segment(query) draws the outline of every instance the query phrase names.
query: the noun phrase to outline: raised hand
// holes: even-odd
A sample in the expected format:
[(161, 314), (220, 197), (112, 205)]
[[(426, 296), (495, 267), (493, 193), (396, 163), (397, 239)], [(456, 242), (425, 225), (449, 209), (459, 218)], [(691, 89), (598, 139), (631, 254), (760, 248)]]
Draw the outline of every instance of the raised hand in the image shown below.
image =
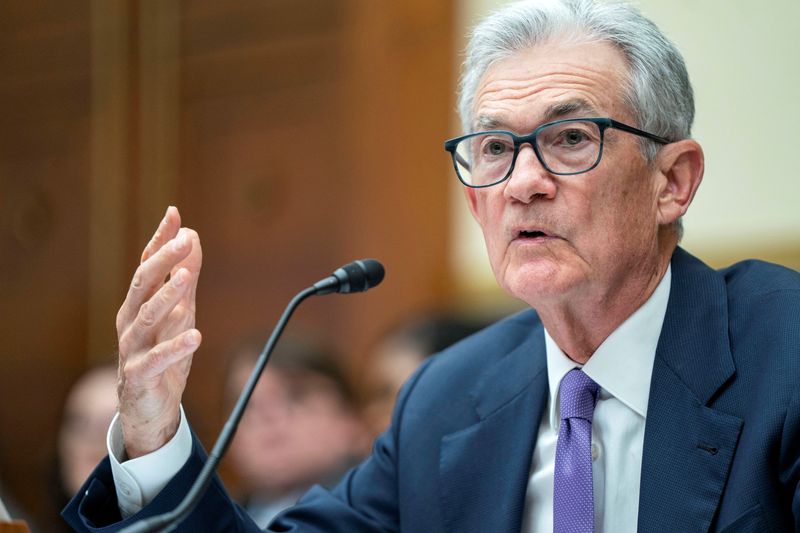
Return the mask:
[(118, 388), (120, 419), (128, 458), (134, 458), (157, 450), (174, 436), (180, 420), (180, 402), (191, 365), (192, 356), (202, 340), (200, 333), (195, 327), (195, 301), (197, 284), (202, 262), (202, 253), (198, 234), (191, 229), (182, 228), (178, 210), (171, 206), (142, 254), (141, 262), (134, 275), (126, 298), (117, 315), (116, 324), (119, 342), (119, 369)]

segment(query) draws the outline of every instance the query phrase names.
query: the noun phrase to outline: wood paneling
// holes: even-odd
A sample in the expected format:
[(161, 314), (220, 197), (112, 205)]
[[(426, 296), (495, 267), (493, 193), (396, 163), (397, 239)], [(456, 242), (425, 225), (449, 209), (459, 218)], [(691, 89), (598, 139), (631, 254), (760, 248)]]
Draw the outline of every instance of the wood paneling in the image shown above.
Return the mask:
[(12, 3), (0, 22), (0, 104), (8, 118), (0, 130), (0, 254), (0, 291), (3, 319), (0, 463), (3, 484), (44, 523), (48, 520), (41, 495), (61, 399), (69, 383), (88, 363), (114, 351), (114, 316), (141, 249), (169, 203), (179, 206), (185, 224), (200, 231), (205, 256), (198, 297), (198, 324), (205, 342), (196, 355), (186, 399), (187, 410), (207, 445), (219, 428), (222, 360), (231, 341), (254, 330), (268, 332), (292, 294), (352, 259), (372, 256), (386, 263), (387, 277), (381, 289), (364, 295), (330, 296), (303, 304), (290, 328), (296, 333), (306, 329), (332, 339), (353, 369), (361, 363), (372, 340), (392, 322), (416, 309), (444, 304), (450, 295), (447, 267), (447, 183), (452, 177), (441, 145), (451, 125), (453, 63), (451, 2), (344, 0), (264, 0), (168, 2), (148, 0), (101, 0), (79, 3)]
[(89, 219), (90, 55), (90, 23), (88, 2), (42, 1), (34, 3), (4, 3), (0, 26), (0, 164), (0, 359), (0, 476), (5, 490), (48, 522), (47, 468), (51, 465), (53, 432), (66, 386), (84, 367), (87, 345), (87, 306), (89, 253), (88, 234)]
[(92, 0), (91, 5), (91, 82), (90, 135), (89, 144), (85, 147), (90, 155), (88, 245), (89, 249), (88, 294), (88, 345), (86, 351), (90, 360), (96, 361), (113, 351), (115, 339), (114, 318), (127, 285), (125, 273), (129, 269), (133, 259), (129, 239), (131, 197), (132, 191), (132, 153), (134, 111), (131, 105), (133, 70), (131, 49), (132, 31), (130, 22), (133, 14), (129, 0)]

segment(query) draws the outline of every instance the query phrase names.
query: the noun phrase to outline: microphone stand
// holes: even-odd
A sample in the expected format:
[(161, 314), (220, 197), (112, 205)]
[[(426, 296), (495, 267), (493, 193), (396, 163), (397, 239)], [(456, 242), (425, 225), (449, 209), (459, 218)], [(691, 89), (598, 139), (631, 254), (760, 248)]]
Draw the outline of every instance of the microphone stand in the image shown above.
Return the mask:
[(296, 308), (306, 299), (320, 292), (320, 288), (316, 285), (305, 289), (294, 296), (287, 306), (260, 355), (244, 389), (223, 428), (203, 468), (190, 489), (180, 504), (171, 511), (142, 520), (123, 529), (120, 533), (146, 533), (162, 529), (166, 532), (173, 531), (194, 509), (209, 486), (216, 468), (227, 449), (233, 437), (256, 385), (280, 336)]

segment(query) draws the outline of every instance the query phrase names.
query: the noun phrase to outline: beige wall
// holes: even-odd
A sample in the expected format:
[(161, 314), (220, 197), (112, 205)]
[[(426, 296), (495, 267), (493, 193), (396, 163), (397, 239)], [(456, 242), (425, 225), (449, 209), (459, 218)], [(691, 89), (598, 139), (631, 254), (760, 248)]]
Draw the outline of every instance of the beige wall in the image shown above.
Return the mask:
[[(686, 234), (683, 245), (710, 263), (717, 265), (747, 257), (758, 257), (800, 267), (800, 107), (796, 104), (800, 79), (800, 41), (797, 37), (797, 22), (800, 18), (800, 3), (796, 0), (772, 0), (768, 5), (740, 0), (642, 0), (636, 3), (673, 40), (684, 55), (695, 91), (697, 113), (693, 135), (705, 148), (707, 165), (704, 181), (685, 220)], [(479, 233), (461, 201), (454, 202), (455, 266), (461, 280), (469, 290), (487, 290), (492, 284)], [(464, 29), (475, 19), (504, 2), (497, 0), (462, 0), (460, 22)]]

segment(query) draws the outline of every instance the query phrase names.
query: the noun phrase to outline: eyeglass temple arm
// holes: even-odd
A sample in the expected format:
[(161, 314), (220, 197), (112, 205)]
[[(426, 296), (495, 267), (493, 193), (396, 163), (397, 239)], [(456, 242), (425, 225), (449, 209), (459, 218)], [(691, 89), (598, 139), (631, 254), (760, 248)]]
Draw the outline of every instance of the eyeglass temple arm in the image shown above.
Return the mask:
[(463, 166), (466, 170), (471, 171), (471, 165), (459, 154), (455, 150), (452, 152), (454, 160), (459, 164)]
[(667, 139), (633, 127), (617, 121), (610, 118), (610, 125), (616, 129), (617, 129), (640, 136), (644, 137), (662, 144), (669, 144), (672, 142)]

